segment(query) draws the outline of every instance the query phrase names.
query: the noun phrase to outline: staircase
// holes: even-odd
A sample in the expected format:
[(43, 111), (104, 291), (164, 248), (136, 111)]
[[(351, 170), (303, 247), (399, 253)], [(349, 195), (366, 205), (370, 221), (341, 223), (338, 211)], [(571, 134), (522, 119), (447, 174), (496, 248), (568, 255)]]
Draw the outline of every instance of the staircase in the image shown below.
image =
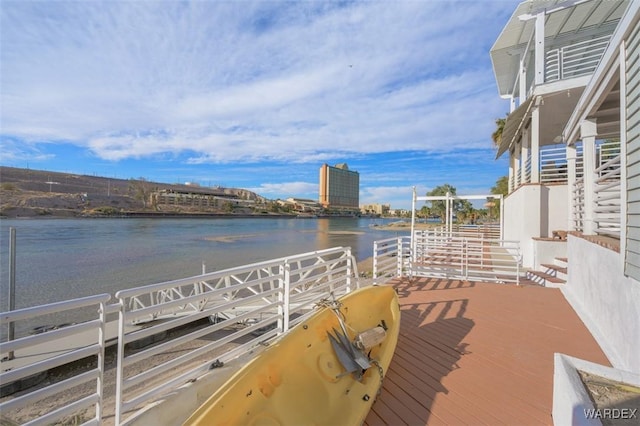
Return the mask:
[(561, 285), (566, 283), (568, 266), (568, 258), (556, 257), (553, 264), (541, 264), (542, 271), (532, 270), (527, 272), (527, 279), (537, 284), (547, 287), (558, 287)]

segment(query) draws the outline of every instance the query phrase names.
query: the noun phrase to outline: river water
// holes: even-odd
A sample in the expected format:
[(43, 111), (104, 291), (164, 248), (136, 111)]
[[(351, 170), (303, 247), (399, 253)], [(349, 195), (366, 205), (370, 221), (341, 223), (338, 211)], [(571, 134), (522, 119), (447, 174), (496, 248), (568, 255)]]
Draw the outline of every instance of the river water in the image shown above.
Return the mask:
[(1, 219), (0, 224), (0, 311), (8, 310), (9, 264), (9, 227), (16, 228), (16, 308), (26, 307), (101, 293), (113, 294), (120, 289), (136, 287), (201, 274), (204, 262), (207, 272), (338, 246), (350, 246), (358, 262), (372, 256), (373, 241), (398, 236), (397, 232), (380, 230), (369, 225), (382, 225), (388, 220), (363, 218), (322, 218), (306, 219), (284, 218), (217, 218), (195, 219)]

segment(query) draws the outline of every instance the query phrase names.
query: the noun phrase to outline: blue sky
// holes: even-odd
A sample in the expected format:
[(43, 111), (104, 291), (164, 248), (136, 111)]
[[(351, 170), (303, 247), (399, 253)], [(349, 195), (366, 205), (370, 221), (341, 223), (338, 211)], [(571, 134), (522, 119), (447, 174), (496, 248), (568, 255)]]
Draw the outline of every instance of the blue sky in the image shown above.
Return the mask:
[(498, 96), (488, 51), (519, 2), (503, 0), (321, 1), (71, 1), (2, 1), (0, 26), (0, 165), (120, 178), (140, 178), (166, 183), (188, 182), (250, 189), (270, 199), (300, 197), (317, 199), (319, 166), (345, 162), (360, 174), (360, 203), (390, 203), (393, 208), (410, 208), (412, 186), (422, 194), (446, 182), (456, 187), (458, 194), (485, 194), (507, 170), (506, 159), (496, 160), (490, 136), (495, 127), (495, 119), (508, 112), (508, 102)]

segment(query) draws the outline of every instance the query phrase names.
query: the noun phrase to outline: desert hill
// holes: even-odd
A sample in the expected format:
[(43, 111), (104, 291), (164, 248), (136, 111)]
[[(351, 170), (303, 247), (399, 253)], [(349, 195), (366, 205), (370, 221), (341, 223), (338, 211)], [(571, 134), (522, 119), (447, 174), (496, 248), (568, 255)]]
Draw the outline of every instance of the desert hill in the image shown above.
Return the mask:
[(54, 216), (58, 217), (81, 216), (98, 216), (114, 214), (141, 215), (169, 214), (173, 215), (190, 214), (254, 214), (253, 209), (234, 209), (194, 208), (184, 207), (169, 209), (165, 207), (149, 206), (149, 196), (152, 191), (167, 191), (205, 193), (213, 196), (224, 197), (230, 200), (253, 200), (257, 205), (267, 203), (266, 199), (251, 191), (235, 188), (207, 188), (189, 185), (150, 182), (143, 179), (120, 179), (0, 166), (0, 216), (11, 217)]

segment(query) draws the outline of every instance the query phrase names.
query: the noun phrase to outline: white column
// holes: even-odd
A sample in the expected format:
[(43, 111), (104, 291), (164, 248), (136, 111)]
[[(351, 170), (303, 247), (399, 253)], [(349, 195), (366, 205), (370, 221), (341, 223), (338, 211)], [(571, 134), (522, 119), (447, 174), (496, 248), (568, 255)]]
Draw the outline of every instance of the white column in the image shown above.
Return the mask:
[(540, 85), (544, 83), (545, 47), (544, 39), (545, 37), (545, 21), (546, 15), (544, 10), (536, 15), (535, 28), (535, 84)]
[(526, 101), (527, 97), (527, 86), (526, 88), (527, 80), (527, 74), (525, 65), (526, 55), (529, 52), (525, 52), (524, 56), (520, 57), (520, 63), (519, 86), (519, 104), (522, 105)]
[[(531, 132), (529, 141), (531, 156), (531, 183), (540, 183), (540, 172), (539, 174), (540, 167), (539, 163), (540, 151), (540, 121), (540, 113), (539, 106), (537, 105), (533, 107), (532, 112), (531, 122), (529, 130)], [(536, 104), (539, 100), (535, 100)]]
[(514, 179), (515, 174), (514, 171), (514, 157), (510, 152), (509, 157), (509, 165), (508, 186), (508, 193), (509, 193), (513, 192), (515, 188)]
[(597, 134), (597, 128), (595, 120), (586, 119), (581, 122), (581, 137), (583, 142), (584, 180), (584, 211), (583, 232), (587, 235), (593, 235), (595, 232), (595, 182), (596, 178), (595, 171), (595, 167), (596, 151), (595, 142)]
[(627, 101), (630, 100), (628, 92), (627, 71), (631, 65), (627, 63), (627, 43), (622, 39), (619, 52), (620, 70), (620, 142), (621, 166), (620, 187), (620, 204), (621, 208), (620, 215), (620, 253), (623, 254), (620, 258), (621, 270), (625, 270), (627, 242), (627, 217), (629, 205), (628, 204), (627, 184), (628, 174), (628, 165), (629, 159), (627, 155)]
[(521, 155), (521, 149), (520, 145), (519, 145), (515, 147), (515, 150), (513, 155), (514, 159), (514, 170), (515, 178), (514, 187), (517, 188), (521, 185), (521, 163), (520, 159)]
[(531, 175), (528, 179), (526, 176), (526, 165), (530, 155), (530, 150), (529, 131), (524, 131), (522, 137), (522, 153), (521, 157), (522, 169), (522, 183), (531, 183)]
[(574, 216), (575, 210), (575, 206), (573, 200), (573, 193), (576, 185), (576, 166), (577, 154), (575, 144), (566, 145), (567, 171), (567, 182), (568, 186), (567, 190), (569, 203), (568, 210), (569, 213), (568, 218), (568, 230), (575, 230)]

